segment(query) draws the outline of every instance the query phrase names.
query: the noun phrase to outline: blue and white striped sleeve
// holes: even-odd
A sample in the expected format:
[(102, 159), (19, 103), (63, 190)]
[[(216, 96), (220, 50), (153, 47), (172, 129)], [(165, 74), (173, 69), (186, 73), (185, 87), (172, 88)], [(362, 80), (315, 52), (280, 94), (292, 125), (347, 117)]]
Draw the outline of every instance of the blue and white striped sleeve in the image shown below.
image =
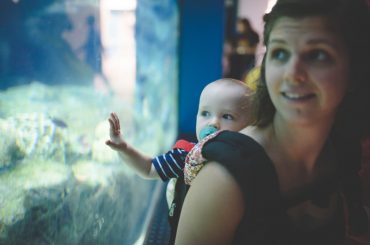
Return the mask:
[(152, 159), (152, 163), (154, 166), (159, 175), (163, 181), (166, 181), (172, 178), (177, 178), (182, 177), (184, 176), (183, 172), (185, 161), (186, 156), (188, 152), (182, 149), (176, 148), (164, 154), (158, 156)]

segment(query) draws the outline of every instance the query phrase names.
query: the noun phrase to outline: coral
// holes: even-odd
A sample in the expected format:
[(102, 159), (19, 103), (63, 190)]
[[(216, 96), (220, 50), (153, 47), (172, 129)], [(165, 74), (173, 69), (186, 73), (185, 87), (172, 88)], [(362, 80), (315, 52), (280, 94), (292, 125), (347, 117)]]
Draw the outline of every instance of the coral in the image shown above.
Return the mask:
[(9, 168), (13, 164), (24, 157), (16, 142), (16, 132), (14, 128), (11, 124), (4, 120), (0, 120), (0, 146), (1, 144), (0, 151), (0, 172), (5, 169)]

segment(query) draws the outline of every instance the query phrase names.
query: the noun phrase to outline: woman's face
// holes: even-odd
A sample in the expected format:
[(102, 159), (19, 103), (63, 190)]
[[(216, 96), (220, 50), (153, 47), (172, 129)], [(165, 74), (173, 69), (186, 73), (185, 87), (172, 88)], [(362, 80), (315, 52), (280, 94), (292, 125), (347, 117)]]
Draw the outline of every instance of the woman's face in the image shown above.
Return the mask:
[(344, 44), (339, 35), (334, 32), (325, 21), (323, 17), (310, 17), (298, 19), (283, 17), (276, 22), (271, 32), (267, 46), (265, 73), (266, 82), (269, 94), (276, 109), (276, 116), (281, 117), (286, 121), (304, 124), (318, 122), (318, 120), (333, 120), (338, 106), (346, 93), (349, 81), (349, 67), (348, 56)]

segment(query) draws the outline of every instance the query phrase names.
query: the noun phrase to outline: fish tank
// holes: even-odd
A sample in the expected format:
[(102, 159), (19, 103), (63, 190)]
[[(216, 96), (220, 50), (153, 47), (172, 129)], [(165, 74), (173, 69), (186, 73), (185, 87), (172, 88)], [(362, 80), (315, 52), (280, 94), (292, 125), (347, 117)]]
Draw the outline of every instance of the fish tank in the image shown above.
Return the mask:
[(0, 218), (0, 244), (142, 244), (155, 206), (164, 185), (160, 180), (143, 180), (119, 158), (118, 154), (104, 143), (110, 138), (108, 118), (111, 112), (116, 112), (121, 122), (121, 132), (126, 140), (145, 154), (155, 155), (170, 149), (177, 136), (178, 101), (178, 7), (175, 0), (2, 0), (0, 4)]

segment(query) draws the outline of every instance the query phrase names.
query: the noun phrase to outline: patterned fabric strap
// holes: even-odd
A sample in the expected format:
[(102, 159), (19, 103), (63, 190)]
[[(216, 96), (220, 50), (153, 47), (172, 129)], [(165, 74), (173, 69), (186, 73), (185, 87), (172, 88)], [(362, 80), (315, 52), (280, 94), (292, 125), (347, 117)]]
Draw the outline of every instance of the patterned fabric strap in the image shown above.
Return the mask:
[(209, 140), (213, 138), (219, 134), (222, 130), (221, 130), (207, 136), (198, 143), (192, 149), (187, 155), (185, 160), (184, 175), (184, 180), (186, 184), (191, 185), (191, 183), (198, 173), (202, 167), (203, 167), (207, 160), (203, 157), (201, 152), (202, 152), (203, 145)]

